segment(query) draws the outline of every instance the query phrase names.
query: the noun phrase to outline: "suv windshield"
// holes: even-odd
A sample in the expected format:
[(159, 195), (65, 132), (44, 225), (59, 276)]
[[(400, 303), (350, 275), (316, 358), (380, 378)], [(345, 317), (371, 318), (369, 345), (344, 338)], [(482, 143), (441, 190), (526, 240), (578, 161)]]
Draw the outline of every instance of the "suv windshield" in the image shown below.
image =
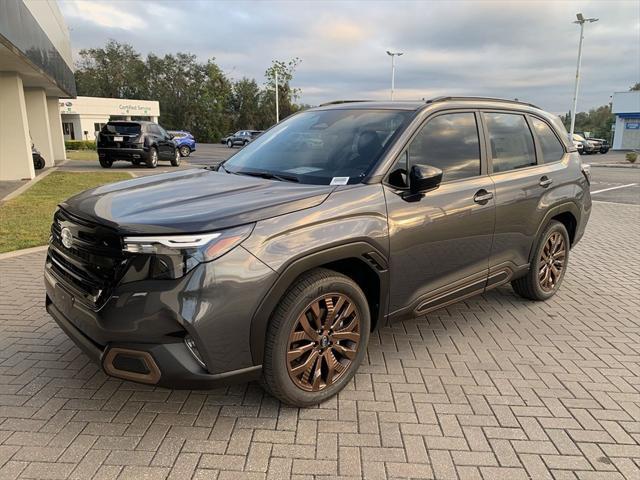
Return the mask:
[(336, 109), (304, 112), (294, 116), (262, 134), (223, 164), (224, 170), (233, 173), (262, 173), (294, 178), (301, 183), (318, 184), (356, 184), (367, 174), (389, 145), (392, 139), (415, 112), (394, 110)]
[(140, 124), (130, 123), (125, 123), (109, 122), (102, 128), (102, 133), (117, 134), (132, 135), (136, 135), (140, 134), (141, 130)]

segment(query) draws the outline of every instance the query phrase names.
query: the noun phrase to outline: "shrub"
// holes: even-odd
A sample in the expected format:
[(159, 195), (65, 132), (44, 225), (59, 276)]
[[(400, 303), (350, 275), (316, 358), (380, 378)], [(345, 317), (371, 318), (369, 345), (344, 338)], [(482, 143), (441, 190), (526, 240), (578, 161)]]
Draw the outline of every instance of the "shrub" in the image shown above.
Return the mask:
[(65, 148), (68, 150), (96, 150), (96, 142), (87, 140), (65, 140)]
[(628, 152), (625, 157), (628, 162), (633, 163), (637, 160), (638, 156), (639, 155), (635, 152)]

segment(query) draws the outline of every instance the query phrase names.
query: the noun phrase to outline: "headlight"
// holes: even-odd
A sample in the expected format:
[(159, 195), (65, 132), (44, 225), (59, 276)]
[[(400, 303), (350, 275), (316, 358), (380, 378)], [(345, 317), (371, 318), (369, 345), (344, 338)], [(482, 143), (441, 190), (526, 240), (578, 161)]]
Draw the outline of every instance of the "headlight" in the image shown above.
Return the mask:
[(147, 278), (164, 279), (174, 279), (182, 277), (200, 263), (208, 262), (220, 257), (237, 246), (250, 235), (254, 224), (209, 233), (182, 235), (152, 236), (132, 236), (124, 238), (124, 253), (133, 254), (139, 262), (136, 262), (136, 268), (142, 272), (148, 270)]

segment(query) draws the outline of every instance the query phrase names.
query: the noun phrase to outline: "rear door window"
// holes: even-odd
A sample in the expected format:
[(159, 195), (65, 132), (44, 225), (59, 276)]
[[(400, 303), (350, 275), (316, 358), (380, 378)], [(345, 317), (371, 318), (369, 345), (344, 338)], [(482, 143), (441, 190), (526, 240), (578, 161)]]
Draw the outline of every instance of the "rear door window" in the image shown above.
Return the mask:
[(537, 164), (533, 137), (524, 115), (507, 113), (484, 113), (484, 118), (489, 133), (493, 171), (495, 173), (528, 167)]
[(564, 155), (564, 148), (550, 127), (543, 121), (536, 118), (530, 117), (533, 128), (538, 138), (542, 152), (544, 162), (547, 163), (558, 161), (562, 159)]

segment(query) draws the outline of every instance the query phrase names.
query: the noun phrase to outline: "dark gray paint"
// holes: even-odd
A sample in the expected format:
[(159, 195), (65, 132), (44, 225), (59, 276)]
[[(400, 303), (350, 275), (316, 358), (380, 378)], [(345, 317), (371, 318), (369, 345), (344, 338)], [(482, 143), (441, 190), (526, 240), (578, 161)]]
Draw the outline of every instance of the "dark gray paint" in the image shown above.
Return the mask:
[[(330, 264), (338, 270), (343, 259), (356, 260), (357, 269), (380, 287), (379, 309), (381, 318), (395, 319), (429, 310), (501, 284), (526, 273), (532, 248), (541, 229), (555, 215), (570, 212), (577, 224), (574, 244), (582, 236), (590, 211), (591, 203), (579, 156), (564, 138), (566, 153), (562, 161), (529, 168), (493, 176), (480, 123), (482, 168), (479, 177), (445, 183), (434, 190), (411, 196), (387, 184), (385, 177), (417, 130), (433, 115), (445, 111), (475, 111), (478, 117), (483, 109), (515, 111), (538, 116), (556, 127), (557, 119), (531, 106), (483, 100), (450, 100), (427, 104), (402, 104), (402, 108), (416, 108), (415, 118), (398, 137), (370, 176), (361, 184), (339, 187), (301, 185), (204, 171), (187, 171), (123, 182), (89, 191), (62, 204), (73, 214), (117, 228), (122, 234), (202, 231), (255, 222), (252, 234), (237, 248), (213, 262), (199, 266), (181, 280), (170, 282), (148, 281), (121, 285), (102, 311), (88, 315), (84, 321), (98, 324), (77, 327), (85, 334), (113, 346), (121, 342), (164, 341), (174, 325), (193, 336), (209, 370), (189, 374), (194, 386), (211, 384), (222, 371), (244, 373), (261, 364), (264, 336), (270, 313), (295, 277), (309, 268)], [(473, 198), (480, 189), (493, 194), (493, 198), (479, 204)], [(142, 301), (124, 293), (134, 290), (147, 294)], [(48, 294), (55, 304), (56, 292), (47, 276)], [(546, 188), (538, 185), (543, 174), (553, 180)], [(74, 311), (51, 312), (55, 315), (75, 315)], [(181, 355), (162, 356), (175, 363)], [(322, 108), (348, 108), (341, 104)], [(184, 387), (184, 378), (174, 383)], [(357, 109), (372, 104), (356, 104)], [(171, 363), (168, 372), (178, 368)], [(183, 371), (193, 369), (181, 364)]]

